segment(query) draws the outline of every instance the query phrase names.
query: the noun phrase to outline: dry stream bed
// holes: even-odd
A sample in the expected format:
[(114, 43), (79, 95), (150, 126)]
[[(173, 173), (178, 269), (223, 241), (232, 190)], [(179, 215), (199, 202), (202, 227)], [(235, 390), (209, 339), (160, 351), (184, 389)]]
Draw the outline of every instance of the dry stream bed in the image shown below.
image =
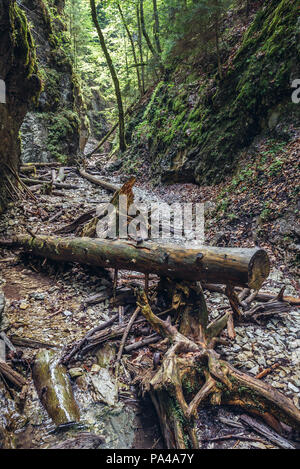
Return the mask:
[[(164, 446), (155, 412), (150, 399), (139, 399), (126, 365), (129, 355), (123, 355), (119, 381), (115, 379), (113, 365), (118, 349), (119, 341), (109, 341), (83, 357), (75, 356), (68, 365), (70, 379), (80, 415), (80, 422), (70, 426), (57, 428), (41, 403), (31, 376), (31, 369), (35, 356), (60, 357), (64, 346), (82, 339), (90, 330), (119, 313), (120, 324), (134, 310), (134, 306), (120, 313), (120, 308), (113, 303), (111, 293), (101, 303), (89, 305), (85, 303), (86, 299), (101, 292), (105, 295), (113, 285), (113, 272), (69, 264), (55, 264), (50, 261), (42, 261), (19, 252), (0, 249), (0, 286), (7, 301), (1, 327), (16, 346), (18, 353), (8, 357), (15, 369), (28, 378), (26, 387), (21, 396), (0, 380), (0, 445), (5, 448), (51, 448), (75, 437), (90, 432), (95, 439), (87, 438), (86, 446), (96, 448), (163, 448)], [(258, 323), (236, 325), (236, 337), (230, 346), (218, 345), (217, 352), (237, 368), (253, 376), (274, 365), (274, 369), (262, 379), (292, 399), (296, 407), (300, 408), (299, 401), (300, 379), (300, 310), (295, 307), (287, 314), (276, 316)], [(108, 202), (111, 197), (108, 192), (80, 177), (74, 171), (69, 174), (67, 182), (80, 187), (76, 190), (66, 190), (62, 196), (44, 195), (36, 201), (25, 200), (13, 207), (0, 219), (0, 237), (8, 237), (13, 234), (26, 232), (26, 227), (40, 235), (48, 235), (73, 220), (79, 215), (95, 207), (97, 201)], [(278, 446), (245, 426), (240, 419), (242, 412), (236, 409), (221, 406), (200, 409), (197, 424), (197, 432), (202, 448), (270, 448)], [(287, 295), (298, 296), (292, 283), (274, 266), (262, 290), (277, 294), (284, 283)], [(222, 310), (230, 308), (229, 303), (222, 294), (205, 291), (211, 321), (217, 318)], [(136, 198), (146, 202), (162, 200), (139, 186), (135, 191)], [(118, 289), (127, 288), (133, 273), (119, 272)], [(148, 347), (135, 352), (134, 356), (141, 364), (151, 356)], [(127, 340), (127, 345), (141, 339), (141, 331), (133, 332)], [(298, 435), (286, 429), (286, 436), (293, 439), (292, 444), (297, 446)], [(225, 439), (219, 438), (234, 433), (241, 437)], [(142, 274), (137, 274), (136, 282), (143, 285)], [(49, 222), (57, 214), (57, 219)], [(149, 285), (155, 284), (155, 278)]]

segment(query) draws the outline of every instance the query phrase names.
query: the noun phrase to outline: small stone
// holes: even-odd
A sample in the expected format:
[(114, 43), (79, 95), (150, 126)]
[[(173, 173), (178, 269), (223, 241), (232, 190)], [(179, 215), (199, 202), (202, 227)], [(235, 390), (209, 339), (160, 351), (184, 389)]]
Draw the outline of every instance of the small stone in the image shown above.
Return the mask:
[(259, 367), (257, 364), (256, 366), (251, 369), (250, 368), (250, 373), (254, 375), (257, 375), (259, 371)]
[(98, 373), (101, 369), (101, 367), (99, 365), (95, 364), (93, 364), (91, 368), (91, 372), (96, 373)]
[(257, 363), (261, 366), (265, 366), (264, 367), (266, 366), (266, 362), (264, 357), (262, 356), (256, 358)]
[(20, 305), (20, 309), (25, 310), (29, 307), (29, 304), (22, 302)]
[(290, 379), (292, 383), (296, 386), (300, 388), (300, 376), (296, 375), (295, 375), (290, 378)]
[(300, 350), (300, 340), (298, 339), (294, 341), (289, 344), (289, 348), (295, 350), (293, 349), (297, 349), (299, 348)]
[(70, 311), (67, 310), (62, 313), (67, 317), (73, 316), (71, 315), (74, 314)]
[(84, 374), (84, 370), (83, 369), (78, 367), (79, 368), (72, 368), (68, 370), (68, 372), (71, 378), (76, 378), (82, 376)]
[(46, 295), (44, 293), (34, 292), (35, 293), (31, 293), (30, 296), (32, 298), (36, 300), (44, 300)]
[(288, 384), (288, 388), (293, 392), (298, 393), (299, 391), (299, 389), (290, 382)]

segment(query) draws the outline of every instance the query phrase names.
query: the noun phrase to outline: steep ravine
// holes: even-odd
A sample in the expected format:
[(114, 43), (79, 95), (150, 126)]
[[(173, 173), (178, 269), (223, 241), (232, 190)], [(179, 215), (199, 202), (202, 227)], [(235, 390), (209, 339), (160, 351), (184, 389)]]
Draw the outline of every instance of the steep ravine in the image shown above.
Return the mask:
[(127, 131), (127, 138), (130, 145), (124, 168), (138, 174), (143, 162), (147, 161), (151, 168), (151, 178), (157, 182), (195, 182), (204, 185), (219, 182), (233, 173), (241, 155), (241, 150), (249, 146), (258, 135), (269, 134), (286, 141), (290, 138), (289, 124), (299, 125), (300, 118), (299, 107), (292, 102), (292, 81), (300, 76), (299, 59), (299, 14), (297, 1), (272, 0), (267, 2), (253, 2), (250, 16), (246, 19), (238, 9), (230, 9), (224, 17), (221, 28), (226, 39), (222, 46), (222, 80), (218, 74), (216, 54), (212, 53), (208, 60), (202, 43), (196, 40), (188, 42), (188, 49), (181, 43), (181, 61), (175, 48), (169, 59), (169, 74), (150, 90), (130, 122)]

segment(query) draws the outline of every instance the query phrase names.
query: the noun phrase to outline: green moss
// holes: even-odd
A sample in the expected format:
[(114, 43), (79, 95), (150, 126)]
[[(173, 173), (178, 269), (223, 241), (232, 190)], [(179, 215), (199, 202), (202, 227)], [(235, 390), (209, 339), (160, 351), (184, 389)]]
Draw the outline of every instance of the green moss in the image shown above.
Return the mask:
[[(197, 75), (194, 71), (183, 80), (184, 71), (179, 67), (180, 84), (175, 81), (171, 83), (159, 83), (152, 95), (143, 113), (140, 112), (133, 122), (136, 129), (133, 139), (133, 147), (130, 155), (138, 151), (142, 143), (149, 148), (154, 176), (164, 173), (174, 180), (176, 174), (186, 174), (194, 177), (197, 182), (204, 183), (218, 182), (233, 170), (240, 149), (250, 144), (258, 133), (264, 128), (269, 112), (279, 104), (290, 100), (290, 77), (295, 65), (299, 51), (297, 40), (298, 5), (296, 1), (270, 0), (259, 9), (255, 18), (246, 32), (241, 44), (234, 57), (230, 53), (230, 60), (224, 67), (224, 77), (221, 82), (217, 75)], [(182, 158), (184, 148), (186, 157)]]
[(64, 163), (68, 160), (69, 155), (63, 153), (62, 150), (65, 146), (65, 142), (69, 140), (75, 133), (75, 135), (79, 133), (79, 129), (80, 123), (79, 118), (76, 112), (69, 110), (64, 110), (57, 114), (49, 113), (48, 117), (49, 121), (48, 132), (47, 146), (47, 150), (51, 153), (51, 156), (60, 161)]

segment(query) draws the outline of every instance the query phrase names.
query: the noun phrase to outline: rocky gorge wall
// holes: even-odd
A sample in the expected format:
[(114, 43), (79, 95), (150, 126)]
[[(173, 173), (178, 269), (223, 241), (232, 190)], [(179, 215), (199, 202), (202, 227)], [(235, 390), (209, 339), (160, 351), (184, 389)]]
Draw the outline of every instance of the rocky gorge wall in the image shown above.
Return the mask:
[(218, 76), (214, 55), (209, 60), (201, 55), (203, 46), (194, 44), (199, 50), (185, 49), (182, 59), (169, 74), (168, 79), (159, 82), (144, 104), (132, 118), (127, 131), (127, 140), (132, 144), (127, 156), (126, 168), (138, 173), (141, 162), (147, 159), (151, 166), (151, 176), (158, 182), (162, 180), (188, 182), (195, 182), (202, 184), (219, 182), (227, 175), (233, 172), (241, 150), (250, 145), (256, 136), (263, 132), (275, 133), (284, 140), (289, 138), (288, 121), (295, 125), (300, 122), (299, 108), (291, 100), (293, 80), (300, 77), (299, 56), (299, 36), (300, 28), (298, 1), (272, 0), (267, 2), (255, 2), (259, 5), (252, 13), (246, 26), (241, 19), (238, 12), (231, 11), (225, 19), (223, 27), (224, 37), (222, 53), (222, 79)]
[(76, 159), (79, 153), (83, 151), (89, 135), (89, 124), (86, 114), (86, 109), (83, 97), (70, 59), (67, 54), (68, 46), (68, 40), (66, 36), (66, 19), (64, 15), (64, 1), (50, 0), (20, 0), (20, 5), (29, 21), (32, 27), (32, 32), (36, 45), (36, 53), (39, 72), (43, 82), (43, 89), (37, 105), (32, 106), (25, 118), (21, 128), (22, 144), (22, 161), (27, 162), (44, 162), (55, 160), (72, 163)]
[(8, 201), (14, 196), (17, 189), (18, 183), (16, 176), (20, 162), (21, 151), (19, 134), (20, 126), (29, 107), (36, 105), (41, 87), (41, 82), (38, 74), (33, 40), (25, 15), (14, 0), (0, 0), (0, 77), (6, 88), (6, 102), (0, 104), (0, 214), (6, 206)]

